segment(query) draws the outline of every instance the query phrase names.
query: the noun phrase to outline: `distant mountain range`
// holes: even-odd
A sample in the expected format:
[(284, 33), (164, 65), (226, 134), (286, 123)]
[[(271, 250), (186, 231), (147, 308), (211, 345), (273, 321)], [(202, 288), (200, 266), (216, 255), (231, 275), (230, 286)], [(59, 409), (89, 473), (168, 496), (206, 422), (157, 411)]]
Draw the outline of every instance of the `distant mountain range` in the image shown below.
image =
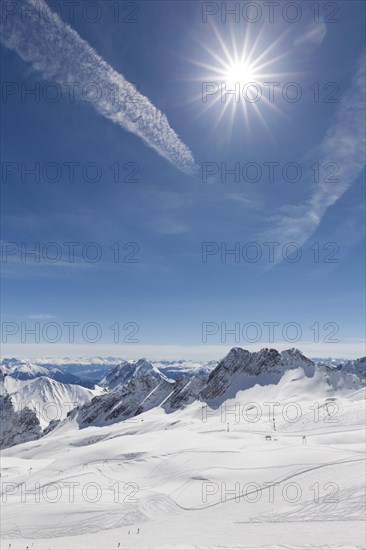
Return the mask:
[(15, 358), (9, 359), (2, 359), (1, 366), (5, 373), (10, 375), (17, 380), (29, 380), (44, 376), (48, 377), (63, 383), (76, 384), (82, 384), (82, 379), (67, 371), (60, 370), (60, 369), (53, 365), (42, 365), (35, 363), (25, 362)]
[[(106, 357), (92, 356), (94, 357), (70, 358), (72, 357), (30, 360), (15, 358), (6, 358), (1, 361), (1, 367), (14, 377), (20, 380), (30, 379), (42, 376), (46, 376), (67, 384), (76, 384), (91, 388), (96, 384), (100, 384), (105, 377), (118, 366), (132, 364), (136, 362), (115, 357)], [(215, 360), (207, 361), (177, 360), (149, 361), (170, 379), (176, 379), (182, 376), (207, 376), (220, 362)], [(323, 364), (345, 372), (356, 374), (362, 378), (366, 378), (366, 357), (354, 360), (330, 358), (310, 358), (313, 362)]]
[[(306, 357), (298, 349), (290, 349), (282, 352), (265, 348), (257, 352), (251, 352), (235, 346), (218, 364), (180, 361), (149, 362), (146, 358), (135, 361), (123, 361), (116, 365), (104, 364), (102, 377), (99, 364), (86, 367), (98, 370), (98, 383), (93, 389), (86, 387), (79, 377), (64, 369), (11, 359), (4, 359), (1, 366), (0, 397), (3, 412), (1, 420), (2, 448), (42, 437), (65, 420), (74, 421), (82, 428), (90, 425), (101, 426), (130, 419), (159, 406), (168, 414), (198, 401), (214, 409), (246, 390), (258, 386), (267, 391), (276, 386), (278, 395), (287, 396), (297, 395), (302, 392), (315, 391), (325, 396), (355, 392), (365, 386), (366, 357), (336, 365), (329, 365), (324, 362), (316, 362)], [(77, 367), (73, 362), (72, 369)]]
[[(95, 384), (100, 384), (101, 380), (105, 377), (107, 373), (119, 365), (123, 365), (134, 362), (118, 358), (108, 357), (110, 358), (92, 357), (79, 359), (68, 358), (60, 359), (55, 358), (49, 359), (32, 360), (32, 361), (14, 358), (6, 358), (2, 360), (1, 365), (6, 371), (14, 377), (22, 380), (34, 378), (41, 376), (47, 376), (64, 383), (78, 384), (90, 388)], [(157, 368), (169, 378), (175, 379), (182, 375), (193, 376), (205, 376), (217, 365), (218, 361), (197, 361), (181, 360), (171, 361), (163, 360), (161, 361), (151, 361)]]

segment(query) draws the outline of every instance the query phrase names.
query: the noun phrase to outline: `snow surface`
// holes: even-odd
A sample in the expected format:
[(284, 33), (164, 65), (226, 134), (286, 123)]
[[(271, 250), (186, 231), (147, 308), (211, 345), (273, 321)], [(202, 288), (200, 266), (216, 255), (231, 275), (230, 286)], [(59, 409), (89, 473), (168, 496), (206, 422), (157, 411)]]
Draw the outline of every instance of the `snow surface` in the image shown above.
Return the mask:
[[(325, 367), (311, 373), (306, 361), (300, 366), (293, 365), (282, 373), (267, 373), (268, 380), (250, 384), (236, 392), (216, 409), (196, 401), (169, 414), (160, 406), (132, 418), (106, 426), (89, 426), (81, 429), (75, 418), (69, 417), (43, 438), (6, 449), (2, 452), (1, 475), (3, 499), (2, 520), (3, 548), (10, 548), (69, 549), (123, 549), (251, 549), (260, 550), (307, 549), (348, 550), (365, 548), (365, 389), (357, 386), (354, 378), (338, 372), (330, 375)], [(75, 483), (73, 499), (70, 483)], [(278, 370), (275, 362), (269, 370)]]

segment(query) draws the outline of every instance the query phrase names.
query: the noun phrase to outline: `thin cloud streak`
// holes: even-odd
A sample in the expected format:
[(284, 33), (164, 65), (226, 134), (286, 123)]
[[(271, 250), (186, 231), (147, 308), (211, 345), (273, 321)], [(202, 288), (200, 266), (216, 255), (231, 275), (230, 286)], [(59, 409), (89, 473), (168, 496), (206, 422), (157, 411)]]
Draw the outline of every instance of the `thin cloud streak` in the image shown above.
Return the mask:
[[(31, 63), (32, 67), (41, 74), (44, 79), (55, 82), (61, 85), (77, 83), (74, 89), (76, 98), (91, 104), (98, 113), (139, 137), (159, 154), (183, 172), (191, 174), (196, 170), (196, 164), (192, 153), (170, 126), (166, 116), (151, 103), (148, 98), (137, 91), (124, 77), (116, 71), (74, 30), (61, 20), (59, 16), (48, 7), (44, 0), (23, 0), (24, 9), (34, 10), (34, 14), (25, 14), (20, 11), (13, 16), (4, 17), (1, 24), (1, 41), (8, 48), (15, 51), (24, 61)], [(92, 102), (85, 97), (87, 87), (97, 100)]]
[[(318, 149), (320, 161), (320, 165), (324, 166), (329, 163), (338, 165), (338, 173), (316, 184), (312, 194), (306, 203), (302, 205), (287, 205), (281, 209), (281, 214), (271, 219), (275, 222), (266, 236), (270, 235), (272, 240), (284, 242), (293, 241), (301, 245), (311, 236), (320, 224), (326, 210), (336, 202), (352, 185), (360, 175), (365, 165), (365, 55), (363, 54), (358, 64), (358, 68), (349, 90), (344, 94), (337, 111), (334, 122), (329, 128), (323, 140)], [(278, 256), (277, 261), (281, 260)]]
[(29, 319), (36, 320), (44, 320), (53, 319), (57, 318), (53, 315), (45, 313), (41, 313), (37, 314), (29, 314), (28, 317)]

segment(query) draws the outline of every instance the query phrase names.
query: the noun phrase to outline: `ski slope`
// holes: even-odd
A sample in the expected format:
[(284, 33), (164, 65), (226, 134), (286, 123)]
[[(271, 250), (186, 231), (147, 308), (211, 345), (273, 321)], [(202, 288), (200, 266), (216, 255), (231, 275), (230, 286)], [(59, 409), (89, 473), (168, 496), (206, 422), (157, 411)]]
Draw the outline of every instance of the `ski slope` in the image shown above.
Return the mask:
[[(328, 391), (320, 385), (300, 378), (294, 370), (278, 384), (265, 387), (257, 385), (239, 393), (216, 410), (196, 402), (169, 415), (161, 408), (152, 409), (134, 418), (108, 426), (80, 428), (75, 420), (66, 419), (52, 432), (38, 440), (6, 449), (2, 454), (1, 472), (3, 499), (2, 525), (3, 547), (51, 549), (206, 549), (210, 548), (257, 549), (363, 549), (365, 545), (365, 391), (346, 388)], [(293, 421), (299, 409), (302, 415)]]

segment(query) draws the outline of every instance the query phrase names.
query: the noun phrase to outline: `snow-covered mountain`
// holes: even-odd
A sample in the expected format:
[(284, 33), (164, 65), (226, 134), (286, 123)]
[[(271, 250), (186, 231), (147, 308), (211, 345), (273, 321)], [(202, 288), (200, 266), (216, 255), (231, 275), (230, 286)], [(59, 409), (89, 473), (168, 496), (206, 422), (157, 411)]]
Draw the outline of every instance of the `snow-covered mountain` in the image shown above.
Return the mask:
[(332, 367), (342, 372), (346, 372), (357, 375), (360, 379), (366, 380), (366, 357), (362, 357), (353, 360), (349, 360), (344, 358), (313, 358), (312, 360), (315, 362)]
[(14, 378), (20, 380), (28, 380), (40, 377), (45, 376), (63, 383), (76, 384), (80, 384), (81, 382), (80, 378), (70, 373), (65, 373), (58, 369), (52, 366), (48, 367), (29, 362), (25, 362), (15, 358), (6, 358), (1, 361), (1, 366), (5, 373), (10, 375)]
[(99, 384), (101, 380), (105, 375), (107, 371), (113, 368), (122, 361), (120, 358), (108, 357), (109, 358), (93, 357), (88, 357), (74, 358), (70, 357), (60, 358), (54, 358), (50, 358), (42, 359), (38, 359), (34, 362), (38, 365), (48, 368), (55, 368), (62, 372), (62, 373), (72, 375), (81, 380), (81, 384), (87, 387), (91, 387), (95, 384)]
[[(362, 381), (356, 376), (341, 372), (323, 365), (319, 365), (306, 357), (298, 349), (289, 349), (281, 353), (274, 349), (264, 349), (253, 353), (240, 348), (233, 348), (228, 354), (212, 371), (207, 379), (199, 376), (182, 377), (175, 380), (169, 379), (154, 365), (145, 359), (134, 362), (125, 362), (112, 369), (101, 382), (103, 386), (109, 388), (110, 392), (95, 398), (89, 403), (79, 408), (75, 415), (80, 426), (113, 424), (134, 417), (153, 408), (161, 407), (167, 412), (172, 412), (199, 400), (213, 407), (217, 407), (227, 400), (233, 398), (240, 392), (258, 385), (265, 387), (278, 385), (283, 378), (286, 387), (301, 379), (300, 386), (307, 386), (307, 380), (320, 386), (323, 393), (328, 395), (330, 388), (335, 392), (339, 390), (356, 391), (363, 386)], [(296, 376), (292, 379), (284, 376), (290, 371), (296, 371)], [(296, 385), (296, 392), (300, 391)], [(291, 389), (287, 392), (291, 395)]]
[[(38, 548), (106, 548), (106, 539), (110, 548), (243, 548), (243, 539), (248, 548), (364, 548), (365, 460), (364, 456), (365, 384), (358, 376), (312, 361), (293, 348), (282, 353), (268, 348), (255, 353), (234, 347), (207, 378), (200, 376), (182, 376), (173, 381), (147, 360), (129, 362), (126, 373), (121, 366), (108, 381), (115, 387), (72, 410), (65, 420), (50, 423), (43, 431), (36, 415), (30, 408), (18, 413), (8, 392), (20, 387), (44, 385), (46, 400), (60, 385), (53, 380), (40, 378), (24, 381), (0, 377), (0, 401), (4, 412), (2, 420), (2, 452), (1, 475), (8, 490), (2, 498), (2, 534), (6, 547), (25, 548), (32, 540)], [(28, 489), (24, 500), (21, 487)]]
[(21, 380), (13, 378), (11, 375), (6, 375), (4, 382), (4, 386), (14, 405), (17, 410), (21, 410), (26, 407), (35, 412), (42, 429), (46, 428), (51, 421), (64, 419), (71, 410), (78, 406), (89, 402), (95, 395), (99, 395), (103, 391), (100, 387), (93, 390), (74, 384), (64, 384), (46, 376), (39, 377), (28, 380)]
[(0, 408), (1, 412), (0, 419), (0, 448), (3, 449), (8, 447), (41, 438), (42, 430), (36, 414), (29, 407), (25, 406), (20, 409), (16, 408), (6, 388), (6, 376), (0, 368)]
[(251, 352), (237, 347), (232, 349), (211, 373), (205, 386), (200, 394), (200, 398), (212, 406), (219, 406), (225, 401), (234, 397), (240, 391), (246, 390), (256, 385), (264, 386), (277, 385), (288, 370), (300, 369), (301, 374), (304, 378), (311, 378), (320, 374), (325, 384), (331, 386), (336, 390), (340, 388), (348, 388), (353, 391), (361, 388), (363, 384), (359, 378), (351, 375), (346, 372), (342, 373), (330, 367), (316, 363), (306, 357), (298, 350), (294, 348), (280, 352), (274, 349), (265, 348), (257, 352)]
[(363, 380), (366, 380), (366, 356), (358, 359), (349, 361), (345, 361), (345, 362), (337, 366), (337, 370), (348, 373), (356, 375)]
[[(313, 392), (325, 397), (359, 391), (365, 384), (361, 377), (364, 363), (362, 359), (337, 368), (314, 362), (295, 349), (280, 352), (266, 348), (254, 353), (235, 346), (213, 369), (211, 364), (209, 374), (203, 374), (198, 366), (198, 375), (192, 375), (192, 364), (187, 375), (185, 369), (186, 363), (179, 364), (185, 375), (168, 378), (161, 369), (172, 366), (170, 362), (159, 362), (160, 367), (144, 358), (134, 361), (124, 361), (107, 371), (101, 382), (101, 386), (93, 390), (73, 384), (64, 384), (42, 374), (44, 368), (27, 363), (20, 363), (15, 360), (6, 363), (6, 372), (11, 374), (6, 377), (5, 392), (17, 407), (26, 405), (30, 412), (34, 411), (42, 428), (48, 432), (68, 415), (70, 420), (75, 419), (79, 427), (109, 425), (135, 417), (151, 409), (160, 408), (169, 413), (182, 409), (197, 401), (214, 408), (254, 387), (262, 387), (262, 392), (279, 396), (285, 399)], [(13, 371), (17, 376), (20, 372), (30, 377), (24, 381), (13, 377)]]
[[(101, 381), (106, 377), (108, 373), (117, 367), (126, 364), (133, 364), (138, 361), (132, 360), (128, 360), (116, 357), (108, 357), (104, 358), (96, 356), (97, 357), (70, 357), (58, 358), (54, 357), (29, 360), (30, 359), (8, 358), (3, 360), (2, 365), (9, 373), (20, 379), (27, 379), (39, 376), (48, 376), (64, 383), (73, 383), (91, 388), (96, 384), (101, 386)], [(161, 360), (159, 361), (150, 361), (151, 364), (158, 368), (160, 372), (164, 374), (170, 379), (176, 379), (182, 376), (207, 376), (219, 361), (203, 361), (181, 360), (172, 361), (168, 360)]]
[[(239, 391), (217, 411), (192, 397), (204, 382), (201, 377), (187, 377), (174, 381), (145, 374), (77, 409), (40, 439), (30, 423), (33, 440), (23, 443), (13, 438), (8, 444), (20, 443), (2, 451), (1, 474), (4, 484), (2, 500), (2, 534), (4, 547), (31, 548), (32, 540), (36, 548), (128, 548), (133, 549), (224, 548), (290, 548), (294, 550), (321, 548), (363, 549), (365, 539), (365, 456), (364, 452), (365, 390), (359, 378), (304, 359), (291, 349), (286, 355), (267, 349), (256, 355), (233, 349), (223, 361)], [(277, 383), (256, 383), (259, 377), (281, 377)], [(140, 416), (121, 422), (126, 416), (125, 404)], [(222, 371), (222, 365), (212, 376), (208, 389)], [(241, 375), (252, 382), (244, 390)], [(256, 405), (254, 420), (250, 417), (252, 404)], [(268, 403), (278, 404), (269, 415)], [(351, 390), (351, 382), (363, 389)], [(237, 415), (238, 404), (244, 405)], [(176, 398), (182, 407), (176, 408)]]
[(155, 407), (161, 406), (174, 389), (174, 382), (169, 380), (162, 376), (159, 378), (151, 373), (149, 374), (144, 374), (136, 378), (131, 378), (127, 384), (120, 386), (106, 394), (95, 398), (89, 403), (74, 411), (77, 420), (80, 426), (84, 427), (91, 424), (100, 426), (117, 422), (131, 418), (143, 412)]
[(160, 379), (168, 380), (168, 378), (155, 366), (150, 362), (145, 359), (140, 359), (137, 361), (132, 361), (130, 362), (126, 361), (122, 362), (112, 369), (104, 376), (99, 385), (106, 388), (113, 389), (127, 385), (131, 380), (145, 376), (151, 377), (157, 380), (162, 380)]
[(169, 379), (153, 365), (144, 359), (135, 362), (122, 364), (113, 369), (103, 381), (103, 385), (108, 387), (113, 391), (95, 398), (89, 403), (79, 408), (75, 413), (77, 420), (82, 427), (92, 424), (97, 425), (109, 424), (131, 418), (153, 408), (162, 407), (167, 413), (181, 408), (197, 400), (200, 391), (205, 383), (201, 377), (181, 377), (176, 380)]
[(153, 365), (155, 366), (169, 378), (176, 379), (182, 376), (194, 377), (198, 376), (206, 378), (216, 365), (217, 367), (218, 361), (198, 361), (182, 360), (172, 361), (162, 360), (160, 361), (152, 361)]
[(274, 349), (269, 349), (265, 348), (257, 352), (250, 352), (241, 348), (235, 347), (227, 354), (209, 376), (207, 383), (201, 394), (202, 399), (209, 402), (217, 401), (218, 403), (235, 396), (238, 391), (246, 389), (258, 383), (263, 385), (276, 384), (280, 379), (286, 370), (293, 368), (302, 367), (305, 369), (310, 369), (314, 366), (313, 362), (296, 349), (287, 350), (281, 353)]
[[(40, 364), (45, 366), (52, 367), (53, 365), (63, 372), (71, 373), (85, 381), (93, 382), (99, 385), (112, 387), (110, 384), (115, 376), (117, 381), (119, 376), (118, 372), (122, 373), (122, 368), (126, 371), (132, 371), (140, 360), (126, 360), (111, 357), (103, 361), (102, 358), (91, 358), (89, 364), (86, 357), (81, 363), (55, 363), (50, 362)], [(156, 368), (169, 379), (176, 379), (182, 376), (192, 377), (197, 376), (206, 377), (213, 369), (217, 365), (218, 361), (205, 361), (179, 360), (173, 361), (167, 360), (153, 361), (147, 361)], [(123, 382), (124, 375), (121, 373), (121, 382), (123, 386)], [(126, 374), (126, 379), (129, 380), (129, 374)]]

